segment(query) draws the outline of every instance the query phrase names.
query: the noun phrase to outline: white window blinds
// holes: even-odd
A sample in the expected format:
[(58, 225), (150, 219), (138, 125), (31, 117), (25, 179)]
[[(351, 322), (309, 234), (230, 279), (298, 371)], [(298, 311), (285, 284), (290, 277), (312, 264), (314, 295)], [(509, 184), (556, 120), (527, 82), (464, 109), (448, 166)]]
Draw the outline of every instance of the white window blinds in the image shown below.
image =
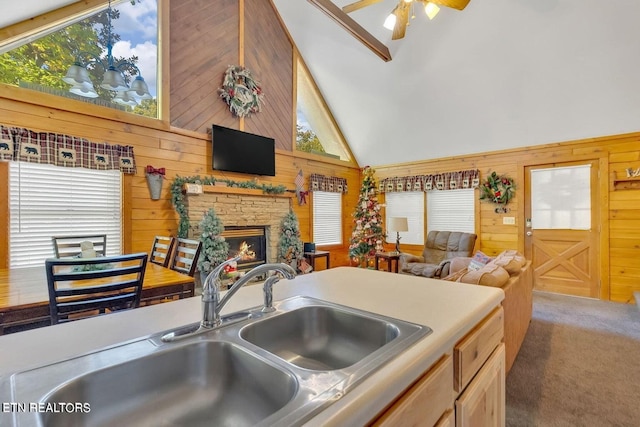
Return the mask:
[(10, 268), (16, 268), (37, 265), (42, 265), (44, 260), (54, 256), (51, 236), (58, 235), (107, 234), (107, 255), (121, 254), (121, 172), (116, 170), (104, 171), (81, 168), (70, 168), (23, 162), (10, 162), (10, 247)]
[(313, 240), (316, 245), (342, 244), (342, 193), (315, 191), (312, 193), (313, 213)]
[(427, 227), (428, 231), (436, 230), (441, 231), (451, 231), (475, 233), (475, 196), (474, 189), (461, 189), (459, 190), (450, 190), (446, 191), (432, 190), (427, 192)]
[(394, 217), (406, 217), (408, 224), (408, 232), (400, 232), (401, 244), (413, 244), (420, 245), (424, 244), (424, 192), (419, 192), (391, 192), (385, 193), (386, 215), (386, 231), (387, 234), (386, 243), (395, 243), (397, 235), (395, 231), (389, 230), (388, 219)]

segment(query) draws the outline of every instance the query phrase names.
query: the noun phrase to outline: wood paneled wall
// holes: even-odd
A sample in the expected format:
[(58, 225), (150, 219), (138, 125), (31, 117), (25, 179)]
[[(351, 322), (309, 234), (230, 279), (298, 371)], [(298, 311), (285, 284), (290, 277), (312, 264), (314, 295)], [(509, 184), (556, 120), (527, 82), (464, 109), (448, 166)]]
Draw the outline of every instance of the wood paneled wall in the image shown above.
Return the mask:
[[(86, 138), (93, 141), (134, 146), (138, 174), (124, 177), (124, 210), (123, 239), (125, 252), (149, 251), (155, 234), (177, 235), (178, 217), (171, 203), (170, 182), (176, 176), (211, 175), (238, 181), (253, 180), (254, 176), (211, 171), (211, 142), (208, 130), (212, 123), (274, 137), (276, 141), (276, 177), (257, 177), (259, 183), (283, 184), (293, 190), (295, 177), (300, 169), (307, 179), (312, 172), (346, 178), (352, 191), (343, 198), (345, 221), (343, 227), (344, 244), (331, 248), (331, 266), (348, 264), (348, 242), (351, 232), (351, 213), (357, 201), (360, 177), (357, 165), (293, 151), (295, 112), (293, 59), (294, 48), (269, 0), (186, 0), (170, 2), (163, 0), (163, 5), (169, 9), (170, 34), (169, 59), (169, 95), (162, 98), (170, 103), (170, 117), (163, 121), (149, 119), (24, 89), (0, 85), (0, 123), (42, 131), (62, 133)], [(227, 65), (244, 64), (260, 79), (266, 94), (264, 110), (252, 117), (241, 120), (231, 115), (227, 106), (216, 94)], [(144, 173), (145, 165), (167, 168), (167, 177), (159, 200), (151, 200)], [(311, 197), (302, 207), (294, 199), (293, 204), (300, 223), (301, 239), (310, 242), (312, 230)], [(7, 212), (6, 186), (0, 192), (0, 213)], [(8, 240), (3, 233), (0, 254), (6, 253)], [(7, 214), (0, 217), (0, 227), (8, 229)], [(7, 266), (7, 258), (0, 256), (0, 268)]]
[[(507, 214), (495, 214), (493, 203), (479, 202), (477, 229), (479, 238), (476, 248), (492, 256), (506, 249), (517, 249), (524, 253), (524, 193), (524, 166), (588, 159), (599, 159), (600, 169), (601, 207), (605, 214), (601, 226), (602, 244), (600, 248), (602, 277), (603, 298), (621, 302), (633, 302), (633, 292), (640, 289), (640, 189), (615, 190), (613, 186), (614, 179), (624, 177), (626, 168), (640, 169), (640, 133), (635, 133), (552, 144), (495, 152), (375, 167), (379, 180), (388, 177), (472, 169), (479, 168), (482, 180), (493, 171), (513, 177), (519, 185), (512, 203), (507, 206), (512, 210)], [(504, 225), (501, 220), (505, 216), (516, 217), (516, 225)], [(416, 246), (403, 245), (404, 250), (418, 254), (422, 249)]]

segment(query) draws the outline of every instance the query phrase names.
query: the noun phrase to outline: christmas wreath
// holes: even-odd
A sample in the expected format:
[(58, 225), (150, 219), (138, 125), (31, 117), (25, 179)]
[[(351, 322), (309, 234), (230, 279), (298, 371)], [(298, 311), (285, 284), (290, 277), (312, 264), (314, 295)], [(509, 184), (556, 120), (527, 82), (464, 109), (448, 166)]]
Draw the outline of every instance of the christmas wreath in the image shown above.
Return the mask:
[(227, 69), (225, 73), (222, 86), (218, 90), (219, 95), (227, 104), (231, 112), (238, 117), (245, 117), (260, 111), (264, 96), (259, 83), (253, 77), (250, 71), (241, 66), (230, 65)]
[(479, 199), (487, 199), (497, 204), (502, 204), (506, 205), (513, 197), (515, 192), (515, 185), (512, 179), (505, 175), (498, 175), (494, 170), (480, 187), (481, 194)]

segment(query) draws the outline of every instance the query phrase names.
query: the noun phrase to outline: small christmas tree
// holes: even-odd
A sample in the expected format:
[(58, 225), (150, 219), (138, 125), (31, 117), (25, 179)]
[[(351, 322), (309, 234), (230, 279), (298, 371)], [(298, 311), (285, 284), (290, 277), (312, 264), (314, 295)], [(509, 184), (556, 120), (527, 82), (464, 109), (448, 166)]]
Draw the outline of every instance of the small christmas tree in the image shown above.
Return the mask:
[(278, 255), (279, 261), (290, 265), (294, 270), (299, 271), (299, 267), (300, 263), (303, 259), (303, 243), (300, 238), (299, 223), (297, 217), (293, 211), (290, 211), (282, 220), (280, 226), (280, 238), (278, 246)]
[(222, 236), (224, 229), (222, 222), (211, 207), (204, 215), (199, 225), (201, 231), (200, 240), (202, 243), (201, 255), (198, 261), (198, 268), (201, 273), (208, 274), (217, 266), (228, 259), (229, 245)]
[(382, 220), (380, 212), (380, 206), (377, 196), (377, 185), (375, 177), (375, 170), (368, 166), (363, 169), (363, 179), (359, 198), (353, 217), (354, 227), (350, 241), (349, 254), (352, 257), (357, 257), (361, 259), (369, 255), (374, 255), (376, 248), (376, 241), (383, 240), (385, 236), (382, 229)]

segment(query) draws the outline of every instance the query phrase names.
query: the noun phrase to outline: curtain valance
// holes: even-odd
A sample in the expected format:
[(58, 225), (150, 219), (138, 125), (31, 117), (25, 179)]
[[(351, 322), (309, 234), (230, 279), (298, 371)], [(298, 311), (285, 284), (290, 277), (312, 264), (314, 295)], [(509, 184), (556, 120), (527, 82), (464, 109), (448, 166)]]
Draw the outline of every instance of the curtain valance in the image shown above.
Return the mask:
[(333, 177), (326, 176), (319, 174), (310, 174), (310, 191), (323, 191), (328, 192), (347, 193), (347, 182), (345, 178)]
[(479, 186), (479, 170), (468, 170), (453, 172), (448, 172), (426, 175), (419, 175), (399, 177), (391, 177), (383, 179), (379, 182), (379, 192), (383, 193), (388, 192), (420, 191), (441, 190), (449, 190), (469, 188), (475, 188)]
[(44, 132), (37, 132), (27, 129), (0, 125), (0, 159), (48, 164), (65, 167), (83, 167), (88, 169), (109, 170), (118, 169), (127, 174), (135, 174), (136, 170), (133, 146), (123, 146), (92, 142), (86, 139), (67, 135)]

